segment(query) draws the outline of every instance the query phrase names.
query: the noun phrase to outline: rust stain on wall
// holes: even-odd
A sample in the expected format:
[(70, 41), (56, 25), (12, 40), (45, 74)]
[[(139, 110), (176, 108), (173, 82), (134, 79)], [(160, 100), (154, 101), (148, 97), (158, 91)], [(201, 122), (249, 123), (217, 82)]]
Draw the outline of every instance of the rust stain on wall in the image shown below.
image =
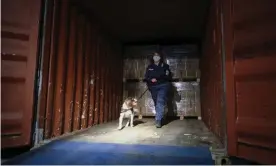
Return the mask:
[(85, 48), (84, 65), (84, 84), (83, 101), (83, 108), (81, 118), (82, 120), (81, 125), (81, 129), (86, 128), (87, 126), (88, 115), (89, 103), (90, 92), (89, 85), (89, 75), (90, 77), (89, 70), (89, 63), (90, 65), (89, 59), (89, 55), (91, 54), (90, 50), (91, 40), (91, 28), (90, 23), (87, 23), (86, 28), (85, 26), (86, 36)]
[(74, 108), (75, 91), (76, 77), (76, 37), (77, 33), (76, 18), (76, 10), (75, 8), (71, 8), (70, 12), (69, 29), (69, 39), (67, 63), (66, 83), (65, 103), (64, 122), (64, 133), (67, 133), (72, 131), (73, 118)]
[(91, 52), (89, 58), (90, 65), (89, 70), (90, 75), (89, 86), (90, 95), (89, 102), (89, 110), (88, 125), (89, 127), (93, 125), (94, 121), (94, 117), (95, 101), (95, 93), (96, 71), (97, 67), (96, 69), (97, 60), (96, 62), (97, 57), (96, 52), (97, 45), (96, 34), (95, 36), (96, 31), (94, 28), (93, 30), (91, 25), (91, 42), (90, 50)]
[(52, 137), (58, 136), (61, 135), (63, 126), (63, 122), (62, 122), (64, 114), (64, 102), (65, 96), (64, 92), (65, 88), (65, 74), (67, 65), (62, 62), (66, 61), (67, 54), (67, 50), (68, 36), (67, 31), (68, 33), (68, 5), (65, 0), (59, 2), (62, 4), (60, 6), (60, 13), (59, 18), (60, 24), (58, 30), (58, 34), (57, 34), (59, 41), (58, 39), (56, 54), (53, 55), (57, 57), (57, 59), (56, 63), (57, 63), (55, 72), (56, 74), (55, 88), (54, 97), (54, 109), (53, 107), (54, 112), (53, 117), (54, 115), (53, 124), (53, 130)]
[(105, 46), (105, 42), (103, 38), (102, 37), (102, 42), (100, 44), (100, 54), (101, 58), (100, 65), (100, 80), (101, 78), (100, 87), (100, 103), (99, 112), (100, 110), (99, 115), (100, 113), (99, 118), (99, 123), (103, 123), (104, 117), (104, 93), (105, 91), (104, 86), (106, 79), (105, 81), (106, 65), (106, 56), (104, 48)]
[[(53, 11), (48, 11), (49, 13), (48, 17), (51, 17), (50, 13), (53, 13), (52, 18), (53, 16), (52, 23), (52, 27), (48, 27), (51, 32), (51, 43), (45, 43), (50, 45), (49, 51), (50, 49), (50, 51), (49, 55), (45, 54), (44, 59), (48, 56), (50, 57), (49, 67), (48, 82), (43, 82), (43, 80), (42, 79), (43, 84), (47, 85), (47, 95), (47, 99), (45, 121), (44, 135), (44, 139), (47, 139), (51, 137), (53, 130), (53, 125), (52, 127), (53, 121), (53, 108), (54, 110), (53, 103), (54, 94), (55, 74), (55, 70), (57, 66), (56, 63), (56, 58), (55, 53), (57, 48), (57, 44), (58, 42), (56, 38), (56, 36), (58, 33), (59, 21), (58, 16), (59, 6), (58, 2), (53, 0), (52, 6), (55, 6), (53, 7)], [(44, 63), (43, 65), (48, 65)]]
[(66, 133), (86, 128), (98, 124), (113, 120), (118, 116), (119, 109), (118, 104), (122, 100), (121, 95), (122, 72), (117, 66), (116, 62), (122, 64), (122, 57), (118, 51), (120, 44), (115, 42), (110, 38), (105, 33), (101, 28), (98, 22), (89, 16), (82, 12), (82, 10), (71, 3), (67, 3), (64, 1), (50, 0), (48, 4), (46, 30), (47, 35), (46, 40), (43, 62), (42, 95), (40, 98), (41, 101), (39, 117), (39, 126), (44, 129), (44, 139), (48, 139), (51, 137), (56, 137)]
[(78, 33), (77, 38), (78, 42), (77, 49), (77, 74), (76, 95), (75, 102), (76, 106), (74, 112), (74, 119), (73, 130), (75, 131), (80, 129), (81, 122), (81, 118), (83, 95), (83, 76), (84, 64), (83, 66), (84, 59), (84, 55), (85, 37), (85, 19), (83, 14), (79, 14), (77, 18), (78, 26)]
[(217, 136), (218, 136), (222, 143), (224, 143), (226, 129), (223, 122), (227, 121), (223, 115), (224, 108), (223, 110), (223, 89), (222, 70), (223, 72), (222, 65), (222, 59), (221, 48), (222, 44), (221, 37), (221, 30), (220, 9), (218, 0), (213, 0), (212, 4), (209, 11), (205, 40), (203, 42), (203, 53), (202, 57), (200, 61), (201, 79), (201, 98), (202, 118), (205, 123), (210, 130)]
[(105, 91), (104, 92), (104, 104), (103, 108), (104, 112), (103, 114), (104, 114), (103, 122), (105, 123), (107, 122), (108, 114), (108, 93), (109, 89), (108, 84), (109, 84), (108, 80), (109, 74), (109, 62), (108, 47), (108, 43), (105, 44), (106, 49), (105, 49), (104, 53), (106, 57), (106, 58), (105, 62), (106, 61), (105, 65), (106, 67), (104, 87)]
[[(99, 102), (100, 92), (100, 80), (101, 82), (100, 77), (100, 57), (101, 57), (99, 53), (100, 47), (100, 42), (101, 42), (100, 38), (98, 34), (96, 34), (96, 66), (95, 64), (96, 68), (96, 72), (95, 87), (96, 91), (95, 92), (95, 100), (94, 117), (94, 125), (98, 124), (99, 118), (98, 120), (99, 116), (99, 104), (100, 100)], [(97, 31), (98, 33), (100, 32), (98, 31)]]

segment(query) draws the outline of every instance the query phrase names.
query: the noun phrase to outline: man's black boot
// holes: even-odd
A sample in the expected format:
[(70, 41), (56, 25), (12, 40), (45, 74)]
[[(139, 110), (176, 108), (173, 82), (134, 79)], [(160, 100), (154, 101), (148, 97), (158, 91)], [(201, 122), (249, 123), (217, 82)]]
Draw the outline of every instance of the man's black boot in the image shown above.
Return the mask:
[(166, 118), (162, 118), (161, 124), (163, 125), (167, 125), (167, 119)]
[(162, 127), (161, 120), (157, 120), (156, 123), (156, 128), (161, 128)]

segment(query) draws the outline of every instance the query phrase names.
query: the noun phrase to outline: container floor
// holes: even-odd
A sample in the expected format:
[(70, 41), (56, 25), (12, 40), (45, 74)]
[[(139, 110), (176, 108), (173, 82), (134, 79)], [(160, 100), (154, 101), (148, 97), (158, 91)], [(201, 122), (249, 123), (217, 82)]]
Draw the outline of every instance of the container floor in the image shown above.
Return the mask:
[(119, 126), (117, 121), (96, 126), (82, 133), (78, 134), (72, 136), (67, 138), (67, 140), (78, 141), (92, 142), (103, 143), (111, 143), (134, 144), (157, 145), (185, 146), (202, 146), (207, 147), (211, 146), (215, 148), (221, 146), (219, 142), (215, 136), (210, 132), (202, 121), (194, 119), (174, 120), (170, 120), (161, 129), (156, 129), (155, 122), (153, 118), (147, 118), (142, 120), (136, 119), (134, 123), (135, 127), (126, 127), (119, 131), (116, 128)]
[(209, 147), (217, 148), (221, 147), (221, 145), (214, 135), (207, 129), (202, 121), (192, 119), (186, 120), (175, 120), (168, 123), (160, 129), (155, 128), (153, 119), (135, 120), (135, 127), (131, 128), (125, 128), (119, 131), (116, 129), (118, 125), (117, 121), (95, 126), (85, 131), (48, 144), (17, 157), (3, 164), (25, 164), (23, 165), (40, 164), (49, 165), (56, 164), (60, 165), (67, 164), (90, 164), (88, 165), (97, 164), (133, 164), (162, 165), (166, 164), (170, 165), (181, 164), (214, 164)]

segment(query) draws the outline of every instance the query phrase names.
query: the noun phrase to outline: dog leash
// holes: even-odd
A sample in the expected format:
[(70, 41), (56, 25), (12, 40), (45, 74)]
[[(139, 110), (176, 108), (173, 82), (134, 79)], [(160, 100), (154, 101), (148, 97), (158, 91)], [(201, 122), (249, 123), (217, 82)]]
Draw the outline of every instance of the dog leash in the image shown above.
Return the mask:
[(148, 87), (141, 95), (137, 100), (140, 100), (148, 90)]

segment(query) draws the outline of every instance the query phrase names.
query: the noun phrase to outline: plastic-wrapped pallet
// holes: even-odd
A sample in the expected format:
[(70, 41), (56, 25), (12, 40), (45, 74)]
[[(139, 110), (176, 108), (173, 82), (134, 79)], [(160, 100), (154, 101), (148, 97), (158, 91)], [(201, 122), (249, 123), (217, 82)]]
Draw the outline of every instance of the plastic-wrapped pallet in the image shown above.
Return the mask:
[(162, 48), (162, 52), (168, 57), (182, 57), (186, 56), (193, 57), (197, 57), (198, 53), (198, 49), (196, 45), (185, 45), (181, 44), (183, 45), (177, 45), (163, 46)]
[(149, 63), (148, 59), (144, 58), (142, 60), (142, 58), (138, 60), (138, 73), (137, 78), (139, 79), (143, 79), (146, 71), (147, 65), (148, 67), (148, 61)]
[[(199, 84), (196, 82), (176, 82), (171, 84), (171, 88), (169, 94), (168, 102), (166, 107), (167, 107), (169, 117), (170, 116), (200, 116), (200, 97), (199, 90), (200, 92)], [(154, 104), (149, 91), (147, 91), (145, 95), (144, 95), (142, 99), (145, 105), (144, 105), (145, 110), (142, 110), (142, 115), (145, 116), (154, 116), (155, 114), (155, 109)], [(141, 86), (140, 84), (140, 88), (139, 90), (138, 88), (136, 93), (140, 93), (140, 94), (144, 93), (142, 91), (146, 90), (146, 86), (145, 85)]]
[(124, 62), (124, 78), (129, 79), (130, 79), (134, 78), (135, 74), (135, 69), (133, 67), (133, 63), (134, 63), (133, 59), (125, 59)]
[(199, 82), (193, 82), (194, 86), (196, 86), (195, 91), (195, 97), (196, 101), (195, 106), (195, 110), (196, 116), (197, 116), (201, 118), (201, 108), (200, 93), (200, 86)]
[(148, 59), (154, 52), (158, 50), (158, 45), (144, 45), (140, 46), (126, 46), (124, 52), (124, 57), (127, 58), (146, 58)]
[(179, 63), (181, 59), (173, 58), (168, 58), (167, 57), (166, 62), (170, 67), (171, 73), (172, 71), (172, 76), (174, 79), (177, 78), (181, 78), (181, 71), (180, 73), (181, 69), (181, 64)]
[[(199, 69), (199, 59), (183, 58), (182, 62), (184, 65), (184, 69), (187, 70), (192, 70)], [(183, 62), (184, 60), (184, 64)]]
[(142, 79), (144, 78), (144, 74), (149, 61), (150, 56), (157, 50), (158, 46), (156, 45), (148, 45), (144, 46), (129, 46), (125, 47), (124, 54), (124, 78), (127, 79)]
[(147, 94), (145, 94), (145, 112), (143, 112), (143, 115), (146, 116), (154, 116), (156, 112), (155, 113), (155, 108), (154, 103), (151, 96), (150, 92), (147, 92)]
[(198, 54), (199, 54), (197, 49), (198, 49), (196, 45), (174, 45), (172, 46), (165, 46), (163, 47), (163, 51), (165, 54), (167, 63), (169, 64), (173, 74), (173, 78), (190, 79), (196, 78), (200, 77), (199, 68), (199, 61)]
[(199, 78), (200, 76), (200, 71), (198, 70), (185, 70), (181, 71), (181, 78), (188, 79)]
[(173, 75), (173, 78), (198, 78), (200, 75), (199, 70), (198, 59), (187, 59), (184, 57), (183, 59), (175, 58), (167, 58), (166, 62), (170, 65), (170, 68)]
[(137, 59), (129, 58), (124, 60), (124, 78), (127, 79), (136, 79), (140, 78), (140, 67), (141, 69), (139, 62), (140, 64), (140, 59)]
[(175, 82), (177, 83), (173, 83), (174, 92), (173, 93), (173, 98), (169, 101), (171, 106), (169, 112), (173, 112), (173, 113), (178, 115), (179, 116), (183, 115), (184, 116), (200, 116), (198, 111), (200, 111), (199, 91), (199, 84), (196, 82)]

